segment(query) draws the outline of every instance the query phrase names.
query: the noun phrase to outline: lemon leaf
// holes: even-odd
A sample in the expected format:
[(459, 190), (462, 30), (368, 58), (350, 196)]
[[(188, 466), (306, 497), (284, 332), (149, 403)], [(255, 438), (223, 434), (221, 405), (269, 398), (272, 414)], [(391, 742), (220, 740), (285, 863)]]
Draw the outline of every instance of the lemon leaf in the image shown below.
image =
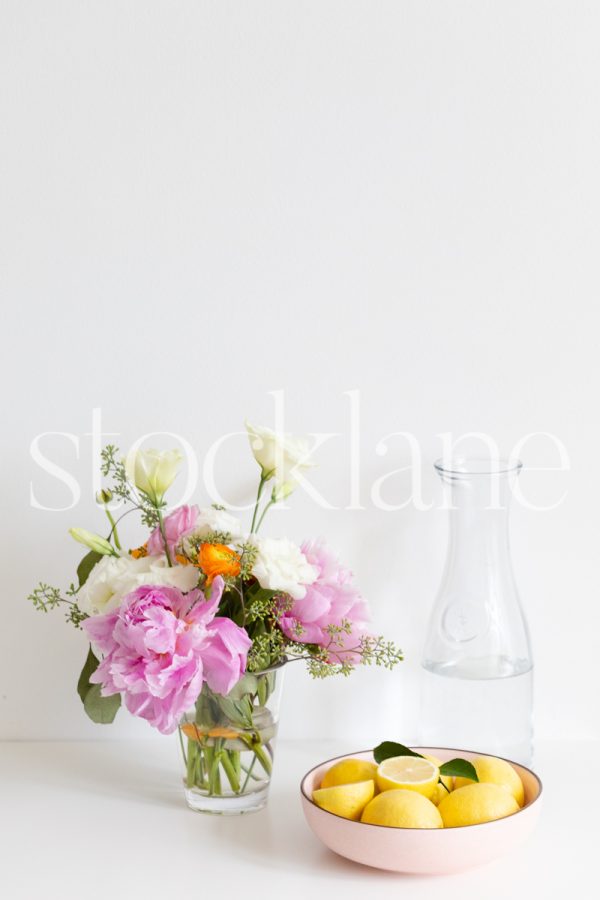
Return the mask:
[(422, 754), (413, 751), (409, 748), (399, 743), (388, 741), (384, 741), (373, 750), (373, 755), (375, 760), (378, 764), (389, 758), (401, 756), (410, 756), (423, 758)]
[(440, 775), (448, 776), (463, 777), (471, 780), (475, 782), (479, 781), (476, 770), (472, 763), (464, 759), (459, 758), (455, 758), (443, 764), (439, 767)]

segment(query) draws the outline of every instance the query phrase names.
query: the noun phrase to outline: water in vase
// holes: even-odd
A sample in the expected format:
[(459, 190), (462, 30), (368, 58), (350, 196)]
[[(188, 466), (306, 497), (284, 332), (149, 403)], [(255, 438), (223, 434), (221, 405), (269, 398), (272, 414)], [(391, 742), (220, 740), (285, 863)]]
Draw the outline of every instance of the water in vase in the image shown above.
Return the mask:
[(532, 758), (532, 712), (533, 668), (503, 676), (486, 678), (484, 662), (480, 671), (475, 664), (467, 672), (449, 677), (443, 672), (423, 668), (422, 681), (421, 743), (426, 746), (447, 746), (501, 756), (528, 765)]

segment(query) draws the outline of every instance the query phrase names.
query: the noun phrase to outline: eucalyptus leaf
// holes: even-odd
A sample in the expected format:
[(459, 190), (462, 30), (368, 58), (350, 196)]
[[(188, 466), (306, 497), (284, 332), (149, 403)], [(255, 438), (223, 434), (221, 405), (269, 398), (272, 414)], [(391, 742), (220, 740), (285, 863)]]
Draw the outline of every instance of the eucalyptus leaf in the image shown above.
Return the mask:
[(253, 728), (253, 723), (252, 719), (253, 711), (253, 706), (250, 698), (246, 696), (234, 702), (240, 718), (244, 723), (246, 727)]
[(260, 705), (264, 706), (268, 699), (270, 693), (268, 679), (265, 677), (261, 677), (258, 679), (257, 690), (257, 694), (258, 700)]
[(88, 691), (85, 697), (84, 704), (84, 709), (91, 720), (99, 724), (108, 724), (112, 723), (121, 704), (121, 695), (117, 694), (106, 697), (101, 696), (101, 685), (95, 683)]
[(93, 652), (90, 645), (86, 660), (77, 684), (77, 691), (83, 703), (85, 703), (85, 699), (88, 692), (92, 686), (89, 679), (91, 675), (97, 668), (99, 664), (99, 661)]
[(103, 557), (104, 555), (92, 550), (86, 554), (80, 562), (77, 568), (77, 575), (80, 588), (85, 584), (92, 570), (95, 566)]
[(196, 704), (196, 712), (195, 721), (200, 724), (211, 727), (218, 721), (219, 715), (219, 707), (215, 697), (214, 700), (202, 691), (198, 697)]
[(231, 699), (230, 697), (218, 696), (218, 701), (220, 708), (229, 721), (233, 724), (243, 728), (252, 728), (252, 703), (246, 695), (238, 700)]
[(238, 720), (238, 713), (234, 701), (227, 697), (221, 695), (218, 699), (218, 704), (222, 712), (228, 720), (236, 724)]
[(258, 681), (257, 676), (247, 673), (236, 683), (227, 696), (230, 700), (238, 700), (247, 694), (253, 694), (257, 691)]
[(423, 758), (422, 755), (399, 743), (388, 741), (384, 741), (373, 750), (373, 755), (375, 760), (378, 764), (389, 758), (401, 756), (410, 756)]
[(479, 781), (476, 770), (472, 763), (465, 759), (455, 758), (441, 765), (439, 769), (440, 775), (447, 776), (463, 777), (471, 780), (475, 782)]

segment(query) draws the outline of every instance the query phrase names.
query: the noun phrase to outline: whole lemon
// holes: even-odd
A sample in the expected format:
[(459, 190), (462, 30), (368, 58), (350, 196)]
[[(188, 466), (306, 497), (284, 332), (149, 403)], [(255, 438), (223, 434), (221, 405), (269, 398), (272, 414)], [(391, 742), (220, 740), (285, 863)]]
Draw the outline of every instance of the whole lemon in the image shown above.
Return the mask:
[(412, 790), (393, 789), (382, 792), (371, 800), (365, 808), (361, 818), (362, 823), (399, 828), (415, 828), (426, 829), (443, 827), (443, 822), (438, 810), (432, 802), (422, 795)]
[(321, 788), (325, 788), (340, 785), (348, 784), (370, 780), (375, 780), (377, 769), (377, 765), (373, 762), (352, 758), (341, 760), (333, 765), (326, 773), (321, 782)]
[(440, 802), (438, 809), (445, 827), (453, 827), (478, 824), (506, 817), (518, 811), (519, 807), (514, 797), (501, 785), (472, 782), (466, 786), (456, 789)]
[[(480, 783), (495, 784), (505, 788), (512, 794), (520, 807), (524, 805), (524, 788), (520, 777), (512, 766), (506, 760), (490, 756), (479, 756), (472, 760)], [(460, 788), (474, 783), (467, 778), (457, 777), (455, 781), (455, 788)]]
[(375, 794), (375, 783), (371, 780), (361, 782), (318, 789), (313, 791), (312, 799), (316, 805), (325, 810), (341, 817), (358, 821), (365, 807)]

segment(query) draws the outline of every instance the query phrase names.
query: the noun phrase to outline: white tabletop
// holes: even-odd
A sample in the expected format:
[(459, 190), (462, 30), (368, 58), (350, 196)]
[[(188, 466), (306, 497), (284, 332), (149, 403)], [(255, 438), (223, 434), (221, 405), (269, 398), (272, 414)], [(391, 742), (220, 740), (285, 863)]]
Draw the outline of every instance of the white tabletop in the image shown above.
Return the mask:
[[(320, 896), (333, 890), (346, 899), (367, 897), (376, 888), (378, 898), (398, 897), (405, 887), (412, 898), (486, 898), (597, 897), (598, 803), (585, 773), (600, 757), (600, 743), (546, 743), (537, 748), (536, 768), (544, 783), (544, 807), (538, 831), (524, 848), (491, 865), (459, 875), (436, 877), (402, 876), (370, 869), (339, 858), (320, 844), (304, 822), (298, 791), (299, 778), (311, 765), (353, 748), (331, 743), (280, 743), (268, 809), (248, 816), (219, 818), (193, 813), (186, 808), (180, 786), (178, 750), (172, 738), (139, 742), (0, 743), (0, 895), (7, 900), (31, 900), (35, 897), (86, 900), (134, 897), (153, 898), (235, 897), (256, 900)], [(580, 794), (569, 790), (567, 771), (575, 781), (581, 776), (586, 790)]]

